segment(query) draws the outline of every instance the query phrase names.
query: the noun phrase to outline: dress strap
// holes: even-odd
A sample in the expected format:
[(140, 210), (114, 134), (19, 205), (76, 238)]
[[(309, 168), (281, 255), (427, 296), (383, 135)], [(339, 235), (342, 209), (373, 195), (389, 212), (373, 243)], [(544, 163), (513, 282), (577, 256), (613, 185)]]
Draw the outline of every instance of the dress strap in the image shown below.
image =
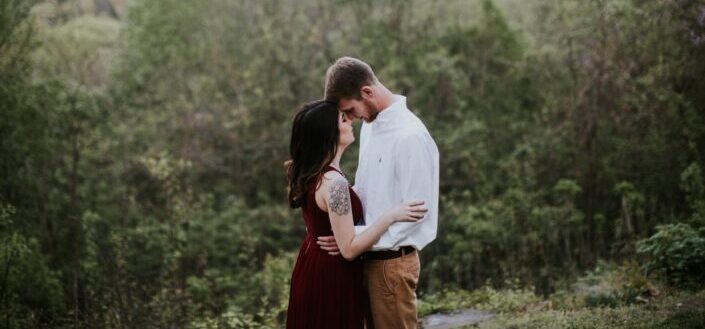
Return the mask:
[[(328, 165), (327, 168), (337, 172), (344, 176), (345, 176), (341, 171), (336, 168), (332, 166)], [(330, 170), (326, 170), (325, 172), (332, 171)]]

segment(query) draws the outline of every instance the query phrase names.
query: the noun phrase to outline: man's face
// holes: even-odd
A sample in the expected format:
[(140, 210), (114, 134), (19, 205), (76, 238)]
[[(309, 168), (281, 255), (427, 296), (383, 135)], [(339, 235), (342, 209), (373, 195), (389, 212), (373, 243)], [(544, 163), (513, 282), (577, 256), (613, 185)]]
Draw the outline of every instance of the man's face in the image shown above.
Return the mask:
[(343, 99), (339, 100), (338, 105), (339, 110), (347, 115), (351, 119), (358, 119), (363, 120), (368, 123), (372, 122), (376, 117), (378, 112), (375, 107), (373, 102), (369, 100), (364, 97), (358, 100), (353, 98), (349, 99)]

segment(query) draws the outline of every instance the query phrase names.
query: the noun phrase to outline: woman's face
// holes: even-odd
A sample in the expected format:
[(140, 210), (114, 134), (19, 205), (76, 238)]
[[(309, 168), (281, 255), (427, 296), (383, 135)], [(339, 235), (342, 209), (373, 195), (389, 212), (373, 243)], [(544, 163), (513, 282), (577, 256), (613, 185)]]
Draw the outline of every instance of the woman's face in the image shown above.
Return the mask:
[(352, 121), (351, 117), (347, 114), (339, 111), (338, 116), (339, 142), (339, 145), (345, 147), (353, 143), (355, 139), (353, 132)]

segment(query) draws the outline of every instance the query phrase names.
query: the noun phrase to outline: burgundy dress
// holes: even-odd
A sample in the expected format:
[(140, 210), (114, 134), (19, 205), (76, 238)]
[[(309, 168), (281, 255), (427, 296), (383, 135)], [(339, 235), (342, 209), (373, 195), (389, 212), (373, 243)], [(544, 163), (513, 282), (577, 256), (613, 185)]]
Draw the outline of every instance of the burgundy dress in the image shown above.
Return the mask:
[[(297, 260), (292, 275), (286, 329), (347, 328), (363, 329), (364, 325), (364, 314), (365, 292), (363, 288), (363, 270), (361, 258), (350, 261), (345, 260), (341, 255), (331, 256), (316, 243), (316, 238), (320, 236), (329, 236), (333, 235), (328, 214), (319, 208), (315, 200), (315, 193), (316, 183), (309, 188), (305, 203), (301, 208), (307, 231), (307, 235), (300, 248)], [(353, 220), (355, 225), (364, 223), (361, 202), (355, 192), (349, 187), (352, 206)], [(337, 170), (332, 167), (327, 167), (326, 171)]]

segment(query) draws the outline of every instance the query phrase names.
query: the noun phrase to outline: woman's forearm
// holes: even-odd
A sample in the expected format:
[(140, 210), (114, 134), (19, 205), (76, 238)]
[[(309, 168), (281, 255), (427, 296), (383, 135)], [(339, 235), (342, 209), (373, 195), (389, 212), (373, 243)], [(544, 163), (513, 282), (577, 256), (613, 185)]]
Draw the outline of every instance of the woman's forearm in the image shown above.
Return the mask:
[(383, 215), (365, 230), (358, 234), (353, 234), (350, 240), (345, 247), (339, 245), (341, 253), (345, 259), (350, 260), (354, 259), (367, 250), (378, 241), (382, 234), (384, 234), (389, 227), (393, 222), (389, 215)]

